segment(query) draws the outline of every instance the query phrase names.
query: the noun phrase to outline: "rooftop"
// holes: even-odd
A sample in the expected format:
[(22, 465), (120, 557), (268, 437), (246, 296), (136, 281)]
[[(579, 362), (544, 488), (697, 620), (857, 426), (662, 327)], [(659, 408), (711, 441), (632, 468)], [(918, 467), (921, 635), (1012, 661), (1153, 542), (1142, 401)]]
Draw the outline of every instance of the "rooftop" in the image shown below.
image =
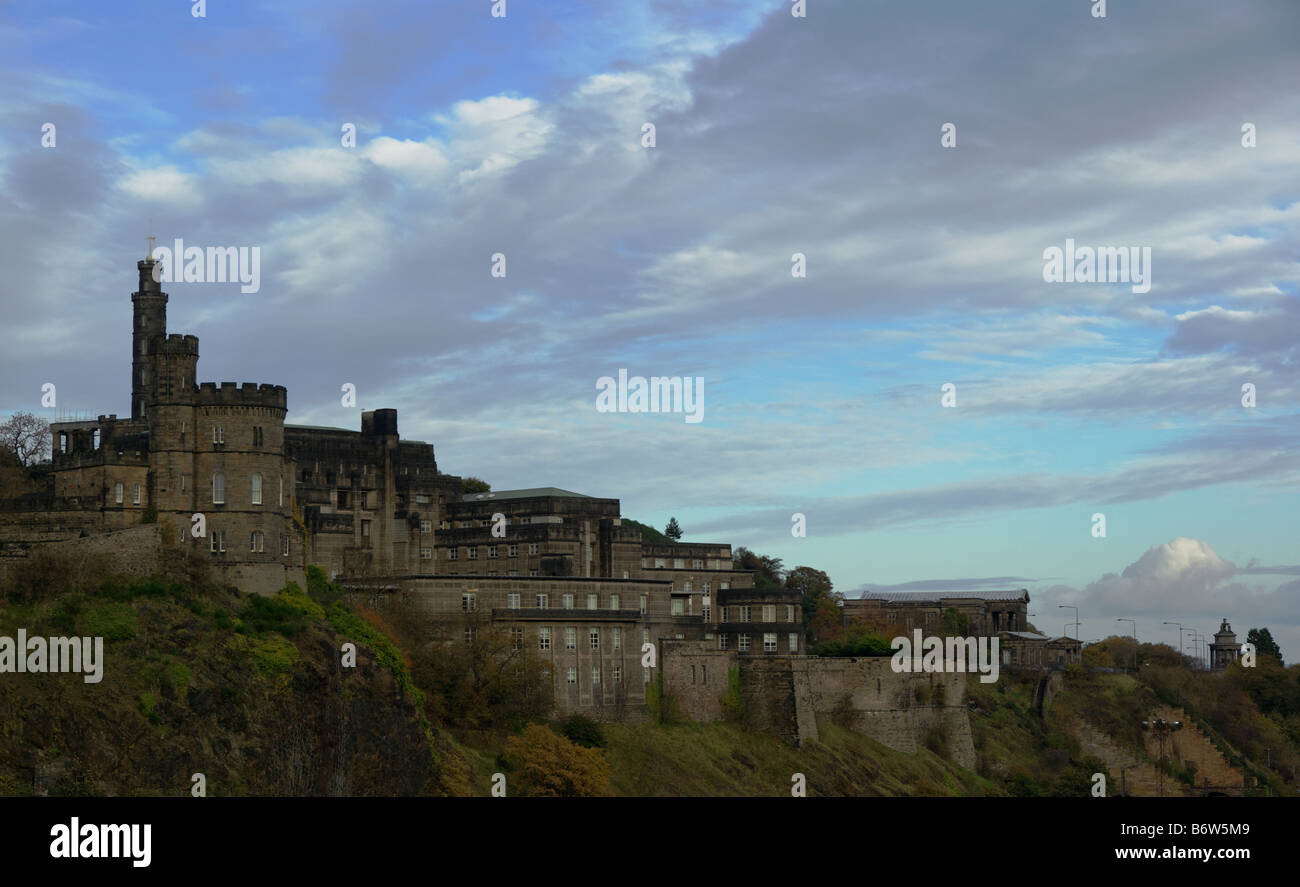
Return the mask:
[(552, 487), (544, 487), (466, 494), (461, 498), (465, 502), (533, 498), (593, 498), (587, 495)]
[(979, 592), (971, 591), (884, 592), (864, 592), (860, 595), (859, 600), (879, 600), (894, 603), (914, 603), (931, 602), (938, 603), (945, 600), (958, 599), (966, 599), (996, 601), (1028, 601), (1027, 589)]

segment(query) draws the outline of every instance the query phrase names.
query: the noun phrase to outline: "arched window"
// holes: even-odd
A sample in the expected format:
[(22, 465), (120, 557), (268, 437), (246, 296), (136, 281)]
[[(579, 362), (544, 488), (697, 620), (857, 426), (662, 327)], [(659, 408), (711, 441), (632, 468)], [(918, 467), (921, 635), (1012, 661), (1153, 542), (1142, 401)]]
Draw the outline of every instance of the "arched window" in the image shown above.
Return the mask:
[(101, 430), (97, 428), (92, 431), (92, 449), (98, 450), (101, 445)]
[(260, 505), (263, 503), (262, 488), (262, 476), (259, 472), (252, 475), (252, 505)]
[(215, 472), (212, 477), (212, 498), (213, 504), (224, 504), (225, 500), (225, 478), (224, 474), (220, 472)]

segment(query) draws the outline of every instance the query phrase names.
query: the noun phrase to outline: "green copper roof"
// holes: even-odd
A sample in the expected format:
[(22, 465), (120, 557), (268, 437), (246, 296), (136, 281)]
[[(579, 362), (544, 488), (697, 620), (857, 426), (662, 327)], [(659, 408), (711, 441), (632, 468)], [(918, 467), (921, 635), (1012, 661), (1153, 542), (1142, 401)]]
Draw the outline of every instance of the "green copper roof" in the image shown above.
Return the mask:
[(462, 497), (462, 501), (469, 502), (546, 497), (551, 498), (593, 498), (587, 495), (552, 487), (497, 491), (467, 494)]

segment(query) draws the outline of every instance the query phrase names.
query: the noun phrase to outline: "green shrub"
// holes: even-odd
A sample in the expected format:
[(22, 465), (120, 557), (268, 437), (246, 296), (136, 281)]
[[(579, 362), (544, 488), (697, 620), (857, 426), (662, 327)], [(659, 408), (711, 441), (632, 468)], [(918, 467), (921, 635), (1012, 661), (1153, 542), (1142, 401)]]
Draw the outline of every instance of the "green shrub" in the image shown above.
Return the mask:
[(250, 655), (254, 669), (264, 674), (277, 674), (288, 670), (299, 660), (299, 652), (296, 646), (283, 637), (272, 634), (250, 640)]
[(743, 721), (745, 712), (745, 705), (742, 690), (739, 667), (733, 666), (728, 669), (727, 689), (721, 698), (721, 705), (728, 719), (737, 722)]
[(579, 745), (590, 748), (603, 748), (607, 744), (601, 725), (589, 717), (579, 714), (573, 714), (559, 723), (560, 733), (573, 742)]
[(240, 615), (247, 630), (258, 633), (275, 632), (288, 636), (295, 636), (307, 626), (308, 615), (296, 602), (281, 595), (269, 598), (254, 594), (248, 600)]
[(106, 640), (125, 640), (134, 638), (138, 630), (138, 621), (136, 612), (130, 604), (125, 603), (105, 602), (87, 608), (81, 615), (82, 634), (92, 637), (102, 636)]

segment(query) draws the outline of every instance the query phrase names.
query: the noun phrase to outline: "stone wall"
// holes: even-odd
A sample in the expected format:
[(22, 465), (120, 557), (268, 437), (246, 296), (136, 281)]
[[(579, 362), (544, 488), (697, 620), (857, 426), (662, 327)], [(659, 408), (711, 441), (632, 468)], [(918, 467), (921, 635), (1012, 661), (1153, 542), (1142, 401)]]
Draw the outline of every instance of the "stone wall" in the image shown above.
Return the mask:
[[(161, 571), (167, 552), (163, 543), (170, 536), (165, 525), (151, 524), (106, 532), (84, 537), (46, 543), (40, 546), (39, 551), (60, 557), (92, 559), (100, 560), (108, 572), (147, 576)], [(0, 546), (0, 582), (7, 581), (11, 570), (32, 554), (33, 548), (20, 545)]]

